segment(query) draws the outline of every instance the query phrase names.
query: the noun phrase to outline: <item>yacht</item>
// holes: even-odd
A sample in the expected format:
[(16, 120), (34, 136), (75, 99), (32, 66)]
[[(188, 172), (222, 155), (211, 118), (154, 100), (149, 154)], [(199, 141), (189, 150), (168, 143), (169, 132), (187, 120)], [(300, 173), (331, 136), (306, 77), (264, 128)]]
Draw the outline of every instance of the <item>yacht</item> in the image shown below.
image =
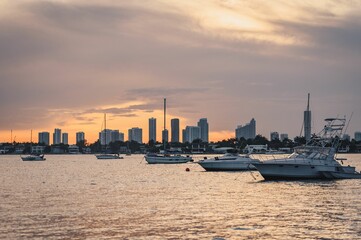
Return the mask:
[(101, 160), (116, 159), (123, 159), (123, 157), (122, 157), (118, 154), (99, 154), (95, 156), (97, 157), (96, 158)]
[(306, 145), (295, 148), (293, 153), (287, 157), (283, 158), (275, 158), (271, 160), (255, 163), (253, 163), (265, 180), (274, 180), (278, 179), (282, 180), (293, 179), (350, 179), (361, 178), (361, 173), (356, 171), (355, 167), (343, 165), (343, 159), (336, 158), (337, 149), (340, 144), (340, 139), (346, 120), (345, 118), (330, 118), (325, 119), (326, 123), (323, 130), (318, 135), (314, 135)]
[(240, 155), (237, 153), (226, 153), (226, 154), (220, 157), (216, 157), (208, 159), (206, 159), (198, 161), (198, 164), (202, 167), (207, 171), (237, 171), (256, 170), (256, 169), (252, 163), (256, 163), (260, 162), (259, 160), (250, 158), (249, 155)]
[(21, 159), (24, 161), (43, 161), (47, 159), (44, 156), (44, 154), (40, 155), (31, 154), (27, 156), (22, 157), (24, 156), (21, 156)]
[(193, 161), (192, 157), (188, 156), (177, 155), (163, 154), (158, 154), (150, 153), (146, 155), (145, 154), (145, 159), (148, 163), (149, 164), (172, 164), (185, 163)]

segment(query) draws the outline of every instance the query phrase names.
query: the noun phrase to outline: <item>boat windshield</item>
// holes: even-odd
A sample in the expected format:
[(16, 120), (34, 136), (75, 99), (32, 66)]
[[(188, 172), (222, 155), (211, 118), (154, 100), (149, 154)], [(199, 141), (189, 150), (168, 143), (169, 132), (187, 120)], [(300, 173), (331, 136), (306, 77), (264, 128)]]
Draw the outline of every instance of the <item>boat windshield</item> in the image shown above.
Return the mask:
[(303, 159), (308, 158), (306, 159), (322, 160), (326, 160), (331, 151), (331, 148), (313, 147), (304, 147), (302, 148), (296, 148), (294, 153), (289, 156), (289, 158)]

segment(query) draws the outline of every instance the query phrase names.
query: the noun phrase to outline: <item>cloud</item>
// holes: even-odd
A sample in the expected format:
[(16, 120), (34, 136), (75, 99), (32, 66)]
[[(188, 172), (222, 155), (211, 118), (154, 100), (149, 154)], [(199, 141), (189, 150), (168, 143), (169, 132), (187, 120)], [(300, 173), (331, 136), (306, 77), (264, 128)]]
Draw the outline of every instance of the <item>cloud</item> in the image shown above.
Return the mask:
[[(234, 1), (228, 2), (209, 1), (205, 3), (190, 1), (167, 2), (155, 1), (151, 4), (142, 2), (82, 1), (29, 1), (9, 3), (12, 14), (4, 15), (0, 24), (0, 111), (6, 114), (0, 120), (1, 129), (17, 128), (28, 129), (33, 125), (54, 127), (66, 117), (67, 123), (72, 119), (78, 124), (93, 124), (97, 120), (92, 114), (108, 113), (119, 119), (124, 118), (133, 119), (162, 110), (164, 96), (168, 101), (169, 113), (183, 118), (191, 125), (201, 117), (207, 117), (213, 132), (232, 131), (239, 124), (247, 122), (254, 116), (257, 120), (260, 132), (267, 135), (270, 130), (289, 131), (291, 135), (298, 131), (295, 126), (301, 124), (305, 98), (311, 92), (312, 103), (320, 105), (316, 115), (322, 116), (334, 112), (361, 112), (360, 107), (355, 103), (361, 101), (359, 92), (360, 87), (361, 35), (360, 14), (351, 3), (328, 1), (325, 8), (324, 3), (311, 3), (280, 1), (274, 3)], [(354, 113), (354, 118), (359, 119), (361, 114)], [(337, 99), (336, 103), (330, 105), (331, 99)], [(287, 121), (282, 118), (287, 112)]]

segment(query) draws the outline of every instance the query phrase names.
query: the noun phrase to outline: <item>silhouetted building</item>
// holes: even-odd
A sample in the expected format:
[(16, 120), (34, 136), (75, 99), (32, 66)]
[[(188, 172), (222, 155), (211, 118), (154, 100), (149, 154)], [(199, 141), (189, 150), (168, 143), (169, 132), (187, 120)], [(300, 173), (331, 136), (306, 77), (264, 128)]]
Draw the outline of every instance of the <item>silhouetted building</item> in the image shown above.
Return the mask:
[(192, 143), (194, 140), (202, 138), (201, 137), (201, 131), (200, 127), (196, 126), (186, 126), (186, 128), (184, 132), (184, 136), (183, 140), (184, 144), (186, 142)]
[(162, 142), (165, 143), (163, 142), (168, 142), (169, 137), (168, 139), (168, 137), (169, 133), (168, 135), (168, 130), (166, 129), (165, 128), (162, 132)]
[(64, 144), (68, 144), (68, 133), (63, 133), (62, 136), (62, 143)]
[(256, 122), (253, 117), (252, 120), (244, 126), (240, 125), (236, 128), (235, 133), (237, 139), (243, 138), (248, 139), (254, 139), (256, 136)]
[(355, 135), (354, 137), (355, 141), (361, 141), (361, 132), (355, 132), (354, 136)]
[(83, 132), (77, 132), (76, 135), (76, 143), (78, 143), (85, 140), (85, 133)]
[(137, 127), (133, 128), (132, 128), (128, 130), (128, 140), (131, 141), (135, 141), (139, 143), (142, 143), (142, 129)]
[(180, 132), (179, 124), (180, 126), (179, 122), (179, 119), (171, 119), (171, 142), (180, 142), (179, 137), (179, 130)]
[(50, 133), (48, 132), (39, 132), (38, 135), (38, 143), (41, 144), (50, 145)]
[(99, 134), (99, 140), (101, 145), (108, 145), (112, 140), (112, 134), (113, 130), (109, 129), (106, 129), (102, 130)]
[(308, 141), (311, 139), (311, 112), (309, 108), (310, 94), (308, 94), (308, 99), (307, 108), (305, 112), (304, 110), (304, 136), (307, 142)]
[(155, 143), (156, 139), (156, 119), (154, 118), (149, 118), (149, 141), (153, 140)]
[(56, 128), (54, 129), (53, 138), (53, 144), (60, 144), (61, 142), (61, 129)]
[(289, 139), (288, 134), (284, 133), (280, 134), (280, 140), (283, 141), (286, 139)]
[(208, 142), (209, 140), (209, 125), (207, 121), (207, 118), (201, 118), (198, 123), (197, 125), (200, 129), (200, 139), (204, 142)]
[(271, 132), (270, 134), (270, 138), (271, 142), (273, 140), (279, 140), (279, 133), (277, 132)]

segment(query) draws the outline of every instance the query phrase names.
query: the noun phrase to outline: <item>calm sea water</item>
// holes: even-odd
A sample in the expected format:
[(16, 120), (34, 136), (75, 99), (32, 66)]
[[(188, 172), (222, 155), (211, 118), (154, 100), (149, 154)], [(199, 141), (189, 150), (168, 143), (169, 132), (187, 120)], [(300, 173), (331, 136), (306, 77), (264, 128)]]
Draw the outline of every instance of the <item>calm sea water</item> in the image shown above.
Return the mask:
[[(45, 162), (22, 162), (19, 156), (1, 155), (0, 160), (0, 238), (5, 239), (34, 238), (57, 239), (191, 239), (361, 239), (361, 180), (273, 182), (264, 182), (258, 173), (240, 172), (206, 172), (197, 164), (161, 165), (147, 165), (142, 155), (133, 155), (121, 160), (98, 160), (92, 155), (48, 155)], [(345, 155), (349, 163), (361, 169), (361, 155)]]

